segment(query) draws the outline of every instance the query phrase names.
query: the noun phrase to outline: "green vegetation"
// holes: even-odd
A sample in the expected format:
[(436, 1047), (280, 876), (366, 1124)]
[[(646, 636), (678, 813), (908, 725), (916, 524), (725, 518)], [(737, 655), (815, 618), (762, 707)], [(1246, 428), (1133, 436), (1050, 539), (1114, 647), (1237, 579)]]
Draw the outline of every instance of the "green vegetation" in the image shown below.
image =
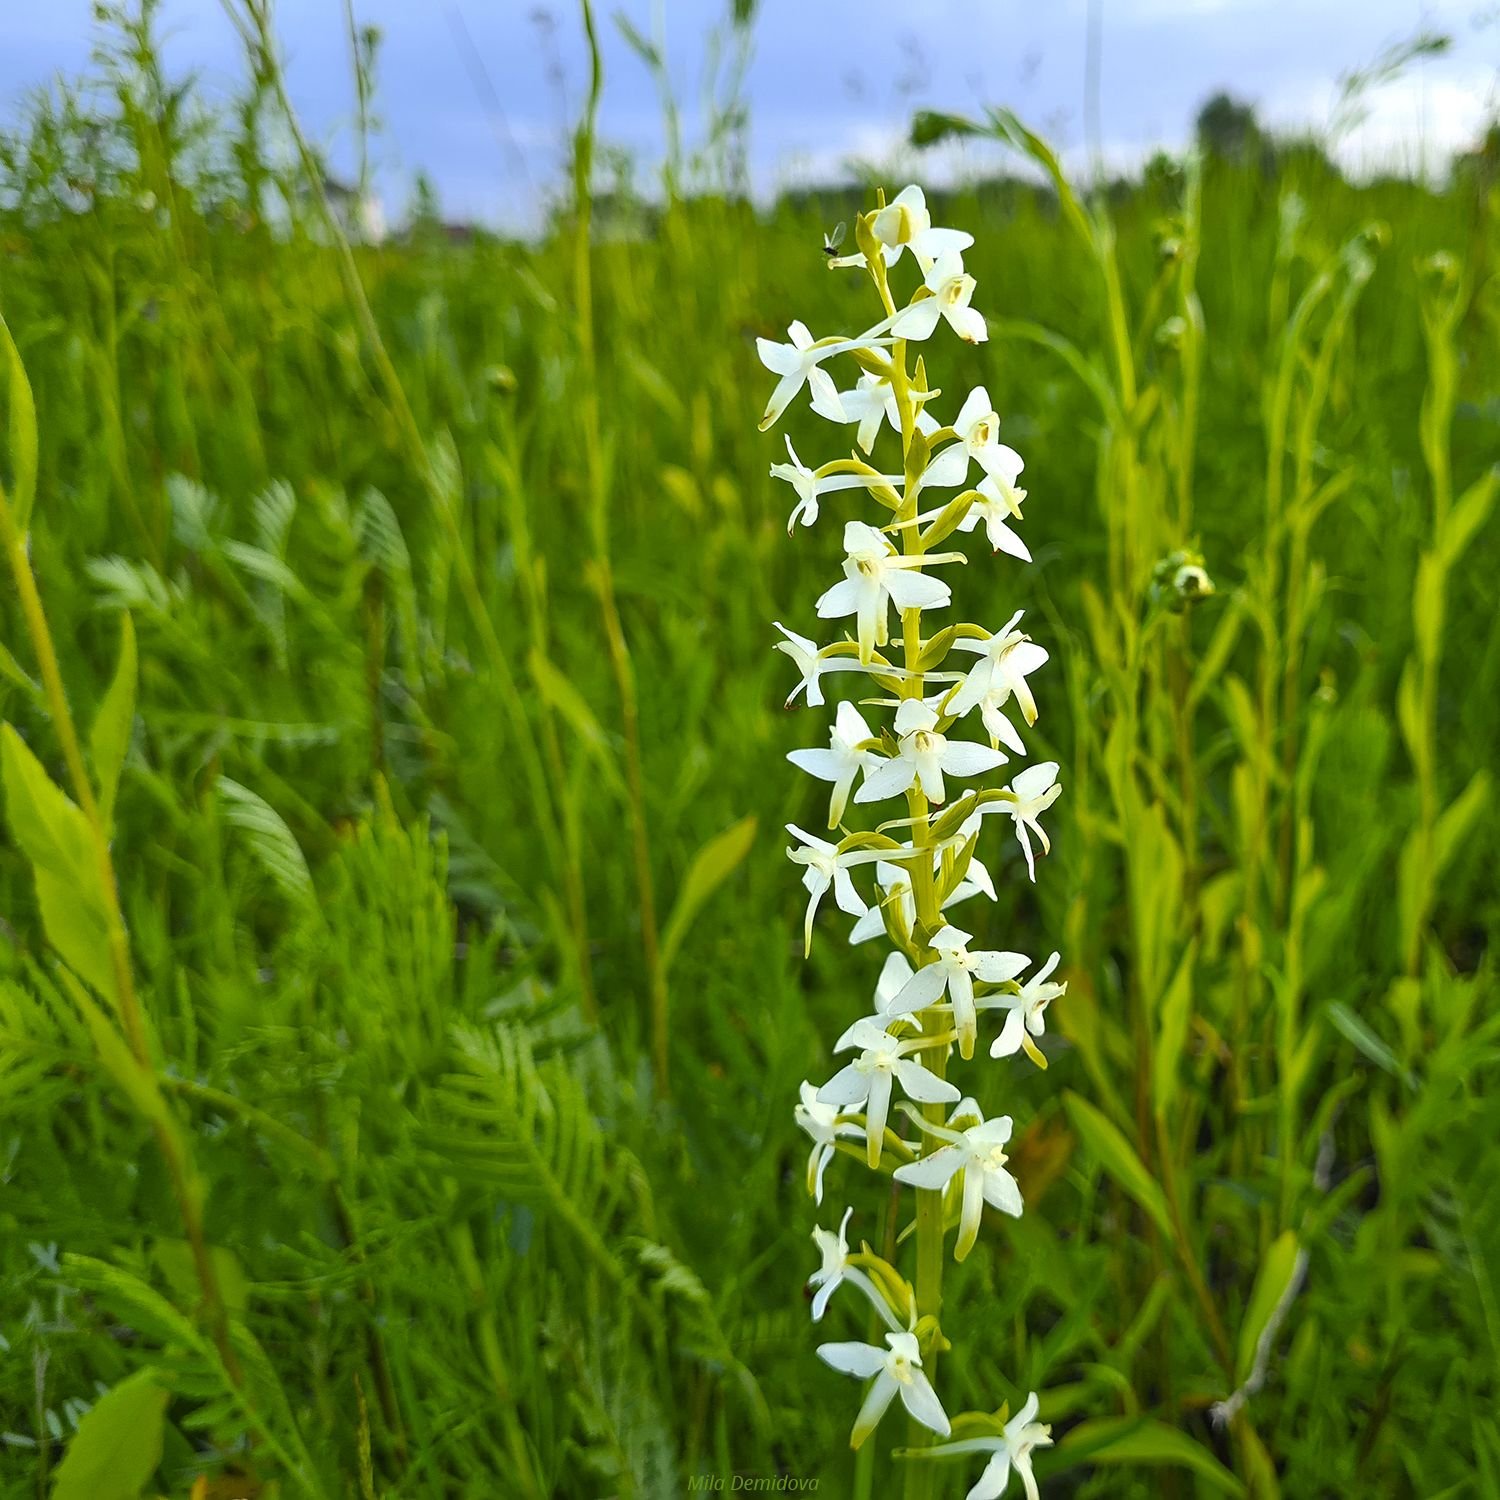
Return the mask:
[[(838, 521), (789, 546), (753, 340), (802, 315), (820, 334), (859, 321), (862, 289), (823, 270), (820, 235), (848, 210), (831, 196), (754, 212), (731, 193), (670, 196), (646, 235), (590, 205), (592, 120), (579, 129), (573, 201), (535, 244), (452, 243), (429, 221), (398, 242), (348, 251), (325, 214), (311, 151), (267, 151), (287, 130), (277, 75), (246, 5), (246, 93), (221, 116), (160, 70), (147, 19), (113, 27), (89, 88), (39, 100), (0, 148), (0, 672), (5, 830), (0, 857), (0, 1497), (675, 1496), (697, 1475), (821, 1478), (823, 1495), (858, 1494), (849, 1382), (813, 1358), (802, 1291), (814, 1215), (789, 1102), (873, 986), (878, 955), (825, 938), (801, 960), (801, 894), (779, 830), (818, 811), (780, 757), (804, 742), (766, 619), (791, 626), (836, 566)], [(1036, 1461), (1049, 1495), (1500, 1495), (1500, 1192), (1482, 1154), (1500, 1138), (1500, 1026), (1493, 1001), (1500, 709), (1495, 460), (1500, 451), (1500, 169), (1494, 137), (1442, 186), (1347, 183), (1310, 147), (1163, 162), (1094, 202), (1017, 178), (952, 195), (940, 218), (969, 229), (992, 340), (970, 359), (1028, 464), (1026, 597), (987, 598), (977, 569), (954, 585), (970, 616), (1000, 620), (1018, 607), (1059, 664), (1038, 742), (1066, 780), (1043, 881), (1007, 880), (981, 931), (1000, 947), (1059, 932), (1070, 992), (1050, 1010), (1048, 1078), (1010, 1069), (1025, 1208), (947, 1275), (944, 1320), (965, 1327), (943, 1372), (955, 1406), (1038, 1389), (1058, 1443)], [(1047, 174), (1046, 147), (1003, 113), (978, 123), (926, 117), (919, 132), (990, 131)], [(972, 1473), (942, 1467), (936, 1490), (958, 1496)], [(1208, 1408), (1250, 1382), (1221, 1426)]]

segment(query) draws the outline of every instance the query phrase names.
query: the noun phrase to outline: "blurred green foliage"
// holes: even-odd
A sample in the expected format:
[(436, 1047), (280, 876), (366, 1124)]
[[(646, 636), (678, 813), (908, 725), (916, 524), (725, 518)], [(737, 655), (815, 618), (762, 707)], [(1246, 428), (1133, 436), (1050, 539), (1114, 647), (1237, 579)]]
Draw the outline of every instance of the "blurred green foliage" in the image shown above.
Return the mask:
[[(346, 263), (303, 161), (277, 154), (276, 72), (263, 54), (227, 112), (162, 75), (146, 18), (107, 30), (94, 79), (41, 97), (0, 149), (0, 410), (9, 426), (0, 479), (21, 512), (35, 476), (28, 550), (100, 794), (150, 1049), (143, 1076), (103, 1036), (114, 982), (39, 905), (24, 756), (13, 754), (0, 881), (0, 1496), (194, 1494), (673, 1496), (696, 1474), (822, 1477), (825, 1494), (852, 1493), (851, 1390), (812, 1356), (800, 1286), (813, 1220), (790, 1103), (871, 991), (879, 958), (825, 927), (808, 964), (779, 828), (817, 800), (781, 760), (816, 731), (793, 713), (769, 621), (802, 630), (835, 561), (835, 521), (789, 545), (753, 341), (800, 316), (821, 334), (859, 318), (860, 291), (822, 268), (821, 233), (850, 212), (837, 193), (754, 211), (730, 193), (625, 210), (580, 193), (534, 244), (448, 235), (435, 217)], [(1011, 1073), (1026, 1207), (951, 1275), (945, 1320), (966, 1330), (943, 1375), (953, 1406), (1041, 1392), (1059, 1444), (1037, 1464), (1052, 1494), (1500, 1495), (1500, 1198), (1482, 1154), (1500, 1137), (1494, 997), (1500, 677), (1493, 467), (1500, 449), (1495, 137), (1442, 185), (1345, 182), (1314, 146), (1157, 164), (1090, 203), (1022, 177), (951, 194), (941, 218), (966, 227), (992, 337), (976, 366), (1026, 463), (1033, 568), (959, 580), (967, 615), (997, 621), (1023, 605), (1055, 660), (1038, 735), (1067, 782), (1045, 881), (1006, 880), (983, 935), (1033, 953), (1060, 945), (1070, 985), (1045, 1077)], [(69, 784), (10, 573), (0, 594), (0, 711), (59, 785)], [(226, 1338), (215, 1332), (160, 1142), (180, 1138), (193, 1168)], [(921, 127), (998, 134), (1047, 175), (1047, 149), (1005, 114)], [(134, 713), (120, 663), (123, 613), (139, 656)], [(1254, 1388), (1222, 1430), (1208, 1410), (1249, 1378)], [(116, 1442), (118, 1488), (79, 1476)], [(102, 897), (75, 871), (82, 921)]]

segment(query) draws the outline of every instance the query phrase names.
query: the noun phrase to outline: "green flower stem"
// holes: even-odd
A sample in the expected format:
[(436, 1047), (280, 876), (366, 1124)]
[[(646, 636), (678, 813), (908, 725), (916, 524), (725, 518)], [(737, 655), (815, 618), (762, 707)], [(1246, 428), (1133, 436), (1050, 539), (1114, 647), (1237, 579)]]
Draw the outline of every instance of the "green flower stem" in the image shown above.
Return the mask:
[[(944, 1191), (916, 1189), (916, 1304), (918, 1317), (940, 1317), (944, 1263)], [(942, 925), (931, 859), (917, 859), (911, 863), (912, 887), (918, 926), (929, 937)], [(904, 340), (893, 345), (891, 383), (901, 423), (904, 465), (915, 433), (915, 415)], [(902, 611), (903, 663), (911, 675), (905, 682), (908, 696), (923, 697), (921, 609)], [(917, 786), (908, 793), (912, 847), (918, 849), (932, 847), (927, 798)], [(905, 1468), (906, 1500), (924, 1500), (931, 1495), (935, 1474), (932, 1464), (912, 1463)], [(940, 1079), (946, 1075), (947, 1041), (922, 1053), (924, 1064)], [(921, 556), (926, 546), (919, 527), (906, 525), (901, 532), (903, 550), (906, 556)], [(874, 274), (888, 317), (896, 313), (883, 263), (876, 259)], [(919, 497), (914, 484), (907, 482), (898, 519), (910, 522), (917, 514)], [(918, 1420), (909, 1420), (909, 1445), (915, 1448), (929, 1446), (933, 1436)], [(941, 1126), (945, 1117), (941, 1103), (922, 1106), (924, 1119)], [(940, 1031), (937, 1012), (928, 1012), (921, 1018), (925, 1035)], [(928, 1153), (939, 1142), (923, 1133), (915, 1147), (919, 1155)], [(924, 1355), (923, 1369), (935, 1384), (936, 1351)]]

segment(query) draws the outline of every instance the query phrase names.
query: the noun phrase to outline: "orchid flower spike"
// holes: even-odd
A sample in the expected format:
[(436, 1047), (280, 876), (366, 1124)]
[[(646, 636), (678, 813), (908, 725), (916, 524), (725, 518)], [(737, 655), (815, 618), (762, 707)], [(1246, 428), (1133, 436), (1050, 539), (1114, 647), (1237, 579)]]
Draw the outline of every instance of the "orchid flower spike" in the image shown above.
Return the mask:
[(844, 1109), (865, 1108), (867, 1161), (872, 1170), (879, 1166), (894, 1079), (909, 1098), (920, 1103), (953, 1103), (960, 1097), (957, 1089), (910, 1056), (933, 1043), (921, 1036), (899, 1040), (888, 1031), (884, 1017), (858, 1019), (835, 1043), (835, 1052), (858, 1048), (860, 1054), (818, 1090), (818, 1101)]
[(944, 1437), (952, 1431), (938, 1398), (922, 1368), (919, 1343), (913, 1333), (903, 1331), (886, 1334), (887, 1350), (857, 1342), (823, 1344), (817, 1354), (835, 1369), (862, 1379), (875, 1378), (858, 1413), (851, 1436), (851, 1446), (857, 1449), (874, 1430), (897, 1393), (910, 1416)]
[[(854, 450), (823, 464), (804, 462), (790, 440), (770, 474), (794, 490), (788, 532), (814, 527), (828, 495), (868, 495), (870, 517), (844, 516), (842, 577), (815, 600), (819, 620), (849, 622), (822, 644), (781, 627), (777, 646), (800, 674), (787, 701), (822, 707), (827, 673), (859, 673), (874, 679), (873, 695), (839, 702), (827, 727), (787, 759), (829, 788), (826, 840), (788, 823), (805, 891), (804, 952), (827, 894), (853, 919), (850, 944), (890, 937), (874, 988), (873, 1013), (851, 1023), (832, 1047), (839, 1060), (821, 1088), (804, 1080), (793, 1117), (809, 1140), (808, 1191), (821, 1205), (827, 1166), (835, 1154), (859, 1158), (878, 1173), (887, 1145), (889, 1187), (915, 1190), (915, 1221), (893, 1235), (896, 1247), (915, 1234), (916, 1287), (865, 1245), (850, 1252), (847, 1210), (836, 1227), (812, 1230), (821, 1261), (810, 1278), (813, 1321), (822, 1320), (839, 1286), (852, 1285), (869, 1298), (890, 1330), (883, 1344), (822, 1344), (824, 1361), (869, 1383), (850, 1438), (858, 1449), (899, 1394), (911, 1417), (950, 1441), (897, 1456), (985, 1452), (990, 1460), (968, 1500), (997, 1500), (1015, 1469), (1031, 1500), (1037, 1500), (1030, 1452), (1050, 1441), (1033, 1396), (1013, 1420), (968, 1413), (952, 1427), (930, 1379), (934, 1358), (965, 1327), (966, 1313), (940, 1286), (950, 1235), (957, 1260), (973, 1253), (989, 1205), (1003, 1215), (1022, 1215), (1022, 1193), (1008, 1166), (1011, 1116), (988, 1118), (949, 1076), (975, 1060), (981, 1012), (1003, 1012), (990, 1051), (997, 1058), (1023, 1050), (1041, 1067), (1046, 1005), (1063, 993), (1055, 952), (1028, 981), (1029, 956), (979, 945), (944, 914), (962, 900), (999, 894), (981, 842), (995, 812), (1011, 819), (1033, 881), (1036, 839), (1051, 848), (1039, 820), (1059, 795), (1055, 761), (1021, 767), (1004, 790), (954, 787), (1028, 754), (1015, 720), (1038, 721), (1030, 679), (1049, 658), (1022, 630), (1020, 610), (995, 634), (965, 621), (943, 628), (923, 615), (953, 603), (946, 565), (967, 560), (964, 551), (936, 552), (944, 537), (985, 536), (973, 553), (1031, 561), (1016, 524), (1021, 520), (1023, 457), (1000, 440), (1000, 419), (985, 385), (969, 385), (951, 424), (938, 420), (939, 386), (920, 347), (945, 323), (970, 346), (989, 337), (963, 257), (973, 240), (965, 231), (934, 226), (923, 191), (913, 184), (859, 217), (856, 254), (839, 255), (843, 228), (824, 242), (830, 264), (863, 267), (882, 311), (863, 334), (818, 339), (794, 322), (785, 344), (761, 339), (760, 359), (778, 378), (761, 426), (771, 425), (806, 387), (816, 415), (854, 431)], [(900, 438), (901, 463), (868, 460), (887, 423)], [(895, 1137), (888, 1126), (897, 1093), (917, 1132)], [(961, 727), (977, 709), (984, 735)], [(931, 509), (924, 492), (953, 492)]]

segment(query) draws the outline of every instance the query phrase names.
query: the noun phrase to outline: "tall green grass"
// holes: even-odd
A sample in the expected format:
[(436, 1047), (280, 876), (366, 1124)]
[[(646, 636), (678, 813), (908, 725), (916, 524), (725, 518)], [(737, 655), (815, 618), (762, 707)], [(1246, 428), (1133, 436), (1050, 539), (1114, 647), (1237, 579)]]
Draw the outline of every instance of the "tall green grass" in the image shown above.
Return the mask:
[[(0, 150), (0, 480), (18, 533), (0, 600), (0, 713), (13, 729), (0, 880), (0, 1495), (77, 1496), (277, 1493), (287, 1496), (677, 1495), (695, 1475), (798, 1475), (852, 1493), (846, 1384), (807, 1356), (800, 1278), (812, 1265), (800, 1143), (784, 1104), (875, 975), (822, 943), (804, 966), (779, 825), (809, 814), (779, 758), (802, 741), (764, 624), (812, 596), (833, 553), (786, 546), (755, 417), (765, 392), (752, 341), (802, 314), (819, 331), (855, 320), (854, 290), (821, 270), (821, 233), (849, 211), (836, 193), (755, 212), (729, 192), (693, 194), (682, 152), (647, 236), (592, 202), (592, 114), (578, 134), (572, 199), (537, 242), (451, 245), (430, 226), (384, 248), (345, 247), (317, 195), (315, 153), (268, 151), (289, 124), (262, 11), (242, 7), (248, 83), (227, 112), (162, 74), (147, 15), (116, 19), (89, 85), (36, 100)], [(1064, 931), (1070, 990), (1015, 1159), (1028, 1213), (954, 1274), (944, 1318), (968, 1325), (946, 1373), (955, 1402), (1040, 1389), (1059, 1444), (1037, 1464), (1053, 1494), (1500, 1494), (1499, 1194), (1484, 1154), (1500, 1135), (1493, 973), (1500, 685), (1493, 508), (1500, 430), (1494, 150), (1441, 184), (1345, 182), (1316, 149), (1169, 164), (1093, 199), (1067, 184), (1041, 141), (1001, 113), (922, 129), (985, 131), (1041, 175), (957, 192), (943, 218), (970, 228), (993, 331), (979, 370), (1028, 465), (1029, 596), (971, 602), (983, 617), (1025, 606), (1069, 684), (1041, 747), (1066, 771), (1047, 882), (1005, 883), (995, 934)], [(38, 808), (90, 838), (59, 897), (35, 830)], [(130, 992), (84, 921), (110, 928), (114, 881)], [(733, 172), (732, 119), (708, 143), (715, 182)], [(1176, 573), (1200, 558), (1214, 593), (1184, 598)], [(59, 659), (51, 688), (36, 651), (39, 617)]]

